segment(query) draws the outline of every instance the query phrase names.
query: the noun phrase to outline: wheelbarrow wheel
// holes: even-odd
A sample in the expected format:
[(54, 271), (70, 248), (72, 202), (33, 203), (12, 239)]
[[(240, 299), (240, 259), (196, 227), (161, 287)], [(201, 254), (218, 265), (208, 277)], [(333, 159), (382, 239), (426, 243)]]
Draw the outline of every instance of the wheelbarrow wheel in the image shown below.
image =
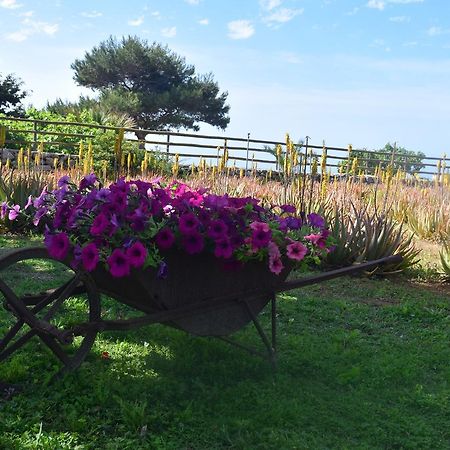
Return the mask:
[[(90, 329), (82, 335), (77, 335), (75, 329), (78, 324), (100, 320), (101, 310), (99, 293), (91, 277), (82, 271), (71, 268), (67, 263), (55, 260), (49, 256), (46, 248), (29, 248), (13, 251), (0, 258), (0, 300), (3, 296), (3, 306), (10, 314), (1, 313), (0, 328), (0, 361), (9, 357), (34, 337), (38, 336), (43, 344), (50, 349), (63, 365), (56, 375), (75, 369), (83, 362), (93, 346), (97, 333), (96, 329)], [(38, 282), (40, 289), (35, 289)]]

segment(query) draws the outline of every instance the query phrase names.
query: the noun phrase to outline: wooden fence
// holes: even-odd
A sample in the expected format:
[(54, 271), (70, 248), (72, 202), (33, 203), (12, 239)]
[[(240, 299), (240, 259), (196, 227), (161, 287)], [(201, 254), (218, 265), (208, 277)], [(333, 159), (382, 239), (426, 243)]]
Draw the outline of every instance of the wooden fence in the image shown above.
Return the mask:
[[(102, 133), (109, 132), (118, 137), (123, 132), (123, 142), (133, 142), (137, 147), (153, 152), (159, 152), (170, 157), (178, 155), (181, 164), (189, 165), (201, 158), (211, 164), (218, 162), (225, 149), (228, 153), (228, 161), (247, 171), (256, 168), (260, 170), (278, 170), (276, 152), (276, 147), (280, 145), (282, 154), (286, 152), (286, 142), (251, 138), (250, 133), (245, 137), (237, 137), (176, 132), (161, 130), (146, 130), (130, 128), (122, 128), (75, 122), (51, 121), (10, 117), (0, 117), (0, 126), (6, 134), (3, 144), (3, 148), (31, 147), (35, 152), (39, 145), (46, 151), (76, 154), (80, 142), (96, 141)], [(385, 167), (390, 164), (402, 168), (407, 172), (421, 176), (440, 176), (444, 173), (448, 173), (450, 159), (444, 155), (440, 158), (426, 156), (417, 161), (417, 157), (396, 154), (394, 149), (390, 156), (385, 153), (363, 149), (354, 149), (350, 146), (346, 148), (326, 145), (312, 145), (308, 136), (304, 142), (295, 144), (299, 153), (311, 159), (320, 158), (326, 152), (326, 170), (336, 173), (341, 165), (350, 165), (356, 156), (359, 170), (366, 171), (369, 164), (372, 166), (380, 164)], [(58, 129), (72, 127), (77, 132), (58, 131)], [(145, 139), (138, 139), (136, 135), (142, 136), (145, 132)], [(114, 140), (111, 144), (111, 150), (114, 144)]]

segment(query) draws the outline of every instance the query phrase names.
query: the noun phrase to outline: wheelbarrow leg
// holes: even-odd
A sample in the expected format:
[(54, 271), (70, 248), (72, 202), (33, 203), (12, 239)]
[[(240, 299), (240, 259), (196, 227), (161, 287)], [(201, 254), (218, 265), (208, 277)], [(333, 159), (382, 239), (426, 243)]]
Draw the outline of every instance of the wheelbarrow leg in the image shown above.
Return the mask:
[(247, 301), (243, 301), (255, 327), (263, 342), (268, 352), (269, 360), (273, 368), (276, 369), (277, 364), (276, 345), (276, 334), (277, 330), (276, 325), (276, 301), (275, 294), (273, 294), (271, 300), (271, 339), (270, 341), (267, 335), (253, 311)]
[(244, 350), (253, 355), (262, 357), (264, 359), (268, 359), (271, 364), (273, 369), (276, 369), (277, 364), (276, 343), (277, 328), (276, 321), (276, 297), (274, 293), (271, 298), (271, 335), (270, 339), (256, 316), (247, 300), (243, 299), (239, 300), (243, 305), (255, 327), (268, 353), (264, 353), (254, 348), (245, 345), (237, 341), (226, 336), (214, 336), (214, 337)]

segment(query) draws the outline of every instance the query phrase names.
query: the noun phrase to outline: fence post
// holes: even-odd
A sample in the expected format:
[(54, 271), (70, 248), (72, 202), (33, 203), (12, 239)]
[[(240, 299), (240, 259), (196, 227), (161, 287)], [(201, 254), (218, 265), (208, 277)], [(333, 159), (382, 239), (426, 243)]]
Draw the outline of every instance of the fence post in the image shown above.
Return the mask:
[(166, 143), (166, 152), (168, 156), (170, 152), (170, 133), (168, 130), (167, 134)]
[(33, 122), (33, 151), (37, 151), (37, 122), (35, 119)]
[(249, 147), (250, 133), (248, 133), (247, 136), (247, 140), (246, 157), (246, 166), (245, 175), (247, 176), (248, 171), (249, 153)]

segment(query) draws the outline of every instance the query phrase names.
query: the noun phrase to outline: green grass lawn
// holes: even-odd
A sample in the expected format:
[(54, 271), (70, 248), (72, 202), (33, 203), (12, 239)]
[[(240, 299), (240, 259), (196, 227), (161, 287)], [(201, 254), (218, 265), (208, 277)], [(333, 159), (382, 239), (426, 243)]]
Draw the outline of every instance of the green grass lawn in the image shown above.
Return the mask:
[[(340, 449), (450, 449), (450, 294), (398, 278), (390, 280), (372, 280), (346, 277), (278, 296), (279, 368), (275, 373), (267, 362), (217, 340), (194, 337), (162, 325), (155, 325), (128, 332), (106, 333), (99, 336), (85, 363), (76, 371), (52, 383), (48, 382), (58, 363), (36, 338), (0, 366), (0, 381), (23, 384), (23, 392), (6, 401), (0, 399), (0, 449)], [(14, 272), (1, 274), (3, 278), (39, 289), (48, 267), (37, 265), (31, 278)], [(248, 327), (236, 337), (255, 346), (260, 344), (254, 329)], [(127, 308), (107, 300), (103, 308), (111, 315), (124, 315)], [(0, 237), (0, 247), (25, 244), (24, 240)], [(0, 308), (0, 332), (8, 320), (8, 313)], [(262, 323), (268, 328), (270, 315), (268, 310), (261, 315)], [(101, 359), (104, 351), (109, 353), (110, 359)], [(54, 277), (64, 277), (58, 271)]]

